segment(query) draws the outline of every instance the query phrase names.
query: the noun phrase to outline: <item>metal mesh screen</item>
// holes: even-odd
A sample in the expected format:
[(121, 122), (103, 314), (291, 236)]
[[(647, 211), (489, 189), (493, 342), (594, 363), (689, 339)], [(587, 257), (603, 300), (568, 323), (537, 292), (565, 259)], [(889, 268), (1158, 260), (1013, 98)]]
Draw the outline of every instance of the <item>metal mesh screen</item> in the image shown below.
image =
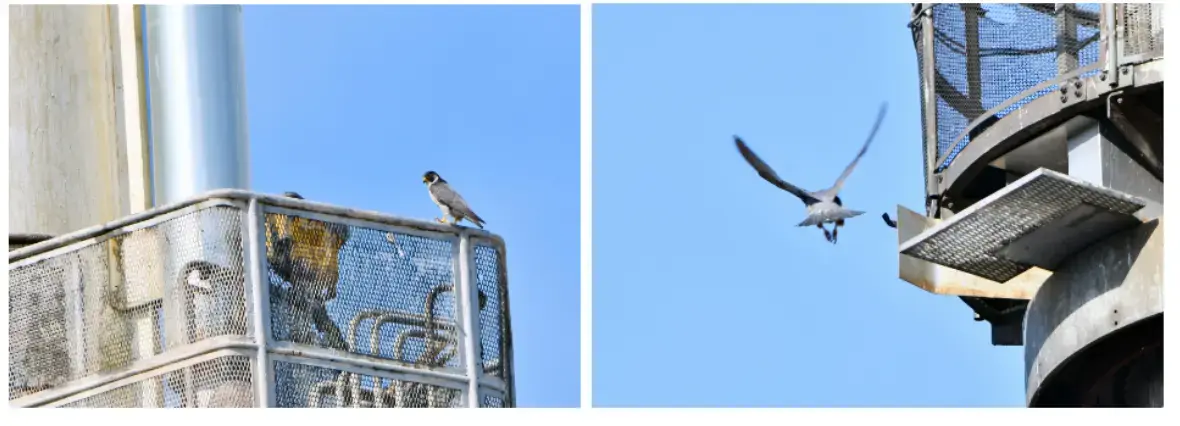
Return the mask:
[(129, 384), (60, 406), (74, 408), (94, 407), (111, 408), (161, 407), (168, 408), (246, 408), (255, 406), (252, 365), (251, 358), (246, 356), (225, 356)]
[(481, 399), (480, 408), (504, 408), (504, 399), (497, 397), (488, 395), (484, 395)]
[[(937, 140), (925, 143), (937, 143), (936, 156), (947, 159), (938, 164), (936, 172), (945, 168), (970, 141), (972, 135), (962, 135), (970, 123), (992, 109), (1027, 90), (1072, 71), (1096, 63), (1099, 59), (1099, 4), (1065, 4), (1059, 9), (1052, 4), (939, 4), (933, 5), (934, 54)], [(1031, 101), (1059, 90), (1055, 84), (1037, 91), (995, 114), (994, 119), (999, 119)], [(919, 55), (923, 49), (917, 43)]]
[(490, 246), (476, 244), (474, 248), (474, 262), (476, 274), (476, 284), (480, 292), (486, 295), (486, 306), (481, 307), (480, 314), (481, 362), (485, 373), (503, 378), (501, 360), (506, 358), (503, 331), (505, 308), (504, 286), (501, 279), (500, 254), (498, 250)]
[(453, 288), (455, 245), (450, 239), (438, 239), (325, 222), (301, 217), (267, 214), (267, 225), (271, 240), (267, 250), (270, 267), (272, 324), (274, 337), (279, 340), (338, 349), (424, 367), (459, 370), (458, 337), (455, 330), (456, 308)]
[(1124, 31), (1120, 35), (1124, 49), (1122, 54), (1128, 56), (1150, 54), (1163, 55), (1163, 3), (1157, 4), (1130, 4), (1120, 5), (1122, 12), (1120, 19)]
[(133, 362), (149, 358), (167, 350), (216, 335), (251, 335), (246, 313), (241, 232), (242, 211), (228, 206), (215, 206), (180, 215), (137, 230), (54, 253), (10, 269), (9, 309), (9, 399), (14, 399), (95, 374), (121, 370)]
[(394, 380), (389, 378), (358, 374), (322, 367), (277, 361), (274, 363), (276, 403), (278, 407), (295, 408), (310, 407), (393, 408), (451, 408), (464, 406), (463, 390), (407, 381)]

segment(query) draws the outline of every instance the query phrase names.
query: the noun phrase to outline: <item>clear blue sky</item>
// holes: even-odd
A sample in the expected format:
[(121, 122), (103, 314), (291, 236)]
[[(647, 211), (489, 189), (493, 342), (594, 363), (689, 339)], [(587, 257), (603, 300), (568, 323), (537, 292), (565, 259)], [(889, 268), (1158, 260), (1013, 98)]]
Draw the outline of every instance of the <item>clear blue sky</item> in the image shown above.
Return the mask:
[[(929, 294), (897, 278), (897, 234), (878, 217), (902, 204), (916, 211), (922, 209), (923, 185), (917, 60), (908, 28), (909, 4), (886, 5), (600, 5), (594, 7), (594, 194), (593, 201), (594, 253), (594, 402), (596, 406), (1023, 406), (1022, 348), (991, 346), (989, 325), (972, 320), (972, 311), (957, 298)], [(828, 187), (860, 148), (881, 101), (890, 102), (889, 114), (870, 150), (845, 185), (844, 204), (869, 213), (849, 221), (836, 246), (826, 242), (818, 229), (795, 227), (804, 217), (803, 203), (759, 178), (737, 153), (731, 137), (737, 133), (786, 180), (812, 190)]]
[(295, 190), (311, 200), (429, 220), (440, 215), (421, 181), (426, 170), (436, 170), (454, 186), (486, 221), (488, 229), (506, 239), (519, 407), (578, 406), (580, 385), (579, 312), (579, 12), (577, 6), (342, 6), (338, 7), (246, 6), (244, 11), (247, 93), (253, 189), (269, 193)]

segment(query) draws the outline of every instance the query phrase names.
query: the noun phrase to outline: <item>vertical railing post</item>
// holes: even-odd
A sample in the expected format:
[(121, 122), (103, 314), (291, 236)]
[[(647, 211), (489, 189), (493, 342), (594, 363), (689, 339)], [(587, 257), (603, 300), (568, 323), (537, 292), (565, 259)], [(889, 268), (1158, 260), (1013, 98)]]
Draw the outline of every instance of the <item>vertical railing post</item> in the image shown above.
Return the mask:
[(1117, 86), (1119, 81), (1118, 66), (1118, 59), (1119, 53), (1117, 27), (1118, 22), (1117, 15), (1117, 5), (1110, 3), (1105, 3), (1101, 5), (1100, 19), (1102, 24), (1100, 39), (1104, 40), (1101, 47), (1104, 54), (1105, 65), (1104, 70), (1112, 87)]
[(460, 289), (456, 299), (459, 304), (463, 321), (464, 337), (464, 356), (466, 371), (468, 377), (467, 402), (469, 408), (479, 408), (479, 380), (481, 360), (478, 349), (480, 344), (478, 323), (478, 292), (472, 282), (472, 270), (471, 266), (473, 253), (470, 235), (461, 231), (459, 242), (459, 275), (457, 279)]
[[(926, 165), (926, 196), (938, 194), (940, 185), (937, 179), (937, 162), (939, 158), (937, 124), (936, 69), (934, 45), (933, 5), (923, 4), (920, 19), (923, 66), (922, 72), (923, 76), (924, 120), (926, 124), (924, 142)], [(927, 216), (937, 216), (942, 213), (938, 211), (938, 204), (931, 205), (927, 200)]]
[(248, 205), (247, 215), (248, 241), (248, 270), (252, 291), (252, 313), (254, 335), (257, 349), (255, 372), (257, 403), (258, 407), (270, 407), (275, 405), (275, 397), (273, 393), (272, 366), (269, 360), (268, 351), (269, 341), (271, 340), (269, 315), (270, 311), (268, 278), (263, 274), (265, 240), (264, 227), (264, 216), (257, 198), (251, 198)]

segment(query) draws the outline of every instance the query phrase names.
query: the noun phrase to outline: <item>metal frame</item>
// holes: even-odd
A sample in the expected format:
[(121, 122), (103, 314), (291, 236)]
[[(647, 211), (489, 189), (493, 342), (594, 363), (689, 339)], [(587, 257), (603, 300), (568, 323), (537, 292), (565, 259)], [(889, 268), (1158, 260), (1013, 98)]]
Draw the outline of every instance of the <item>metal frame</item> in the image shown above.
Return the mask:
[[(1050, 128), (1084, 112), (1101, 109), (1110, 93), (1126, 88), (1137, 88), (1162, 83), (1162, 77), (1157, 70), (1162, 64), (1162, 49), (1129, 56), (1124, 55), (1125, 42), (1120, 35), (1124, 30), (1126, 5), (1102, 4), (1099, 13), (1099, 59), (1094, 63), (1045, 81), (1009, 98), (971, 121), (949, 146), (948, 150), (935, 158), (938, 144), (936, 103), (937, 71), (934, 54), (934, 27), (932, 4), (921, 3), (915, 10), (910, 25), (922, 30), (922, 38), (917, 46), (924, 62), (921, 70), (925, 103), (923, 112), (927, 127), (924, 136), (927, 200), (937, 202), (927, 206), (927, 216), (939, 218), (952, 212), (941, 210), (944, 200), (955, 211), (967, 206), (953, 203), (990, 162)], [(1031, 96), (1052, 86), (1059, 86), (1063, 89), (1059, 97), (1047, 94), (1031, 101), (979, 131), (994, 115)], [(1037, 5), (1024, 5), (1042, 12), (1053, 12), (1053, 4)], [(978, 134), (952, 157), (955, 148), (974, 132)]]
[[(1162, 57), (1164, 53), (1162, 44), (1158, 49), (1139, 53), (1131, 55), (1125, 53), (1127, 47), (1126, 42), (1119, 37), (1126, 29), (1128, 24), (1124, 20), (1127, 14), (1127, 7), (1130, 4), (1122, 3), (1110, 3), (1112, 15), (1116, 18), (1116, 22), (1111, 30), (1113, 30), (1113, 36), (1112, 45), (1117, 53), (1117, 61), (1115, 61), (1119, 67), (1147, 62)], [(1136, 5), (1152, 7), (1154, 14), (1157, 3), (1140, 3)], [(1163, 3), (1157, 4), (1162, 7)]]
[[(481, 381), (484, 387), (489, 383), (501, 383), (506, 391), (515, 389), (514, 374), (510, 373), (515, 371), (512, 338), (511, 315), (509, 291), (507, 284), (500, 289), (502, 293), (500, 300), (503, 305), (499, 310), (500, 318), (500, 325), (503, 331), (503, 339), (498, 356), (499, 369), (503, 378), (489, 377), (481, 371)], [(498, 265), (498, 273), (497, 282), (508, 283), (506, 246), (494, 240), (483, 237), (473, 237), (473, 244), (472, 255), (474, 255), (474, 247), (485, 246), (497, 251)], [(514, 403), (515, 393), (507, 391), (505, 395), (499, 395), (507, 407)], [(471, 273), (475, 274), (474, 268)]]
[[(8, 401), (13, 406), (56, 406), (70, 403), (123, 385), (178, 369), (228, 351), (253, 357), (255, 401), (261, 407), (276, 405), (274, 362), (280, 361), (331, 368), (344, 372), (339, 380), (358, 374), (409, 381), (461, 390), (465, 406), (479, 407), (484, 396), (499, 397), (508, 408), (514, 405), (510, 319), (508, 314), (506, 263), (503, 239), (486, 231), (345, 208), (290, 198), (238, 190), (216, 190), (194, 198), (155, 208), (105, 224), (74, 232), (9, 252), (9, 271), (84, 248), (197, 211), (223, 206), (242, 210), (242, 235), (246, 306), (249, 328), (246, 336), (220, 336), (164, 350), (160, 354), (138, 361), (116, 373), (95, 374), (43, 391)], [(278, 213), (454, 242), (455, 281), (449, 290), (456, 293), (456, 323), (439, 322), (428, 315), (422, 318), (398, 312), (364, 311), (356, 316), (349, 328), (350, 345), (356, 346), (357, 324), (371, 318), (376, 332), (387, 322), (411, 324), (420, 323), (428, 330), (459, 330), (461, 334), (458, 350), (463, 371), (428, 370), (410, 367), (393, 360), (279, 341), (273, 339), (270, 317), (270, 290), (265, 251), (265, 218), (267, 213)], [(503, 379), (484, 373), (480, 354), (480, 322), (474, 262), (475, 246), (490, 246), (499, 254), (502, 343), (499, 358)], [(354, 404), (359, 400), (359, 379), (351, 387)]]
[(269, 349), (274, 343), (270, 329), (269, 279), (263, 271), (266, 266), (265, 243), (265, 218), (257, 199), (250, 199), (246, 218), (246, 227), (248, 246), (246, 258), (248, 269), (248, 277), (247, 287), (253, 297), (250, 307), (254, 326), (253, 331), (257, 349), (255, 370), (256, 402), (259, 407), (275, 406), (273, 364), (270, 360)]

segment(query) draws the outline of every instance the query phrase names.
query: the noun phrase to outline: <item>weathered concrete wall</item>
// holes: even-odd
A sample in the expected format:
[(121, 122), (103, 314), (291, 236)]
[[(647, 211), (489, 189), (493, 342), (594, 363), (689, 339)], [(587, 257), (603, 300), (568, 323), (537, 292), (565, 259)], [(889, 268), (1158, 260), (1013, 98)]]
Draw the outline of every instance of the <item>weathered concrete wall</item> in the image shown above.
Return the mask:
[(121, 165), (116, 110), (116, 60), (112, 50), (112, 17), (107, 6), (14, 6), (10, 7), (9, 51), (10, 169), (9, 221), (10, 233), (36, 233), (58, 235), (115, 219), (124, 214), (120, 206), (126, 202), (118, 191)]

